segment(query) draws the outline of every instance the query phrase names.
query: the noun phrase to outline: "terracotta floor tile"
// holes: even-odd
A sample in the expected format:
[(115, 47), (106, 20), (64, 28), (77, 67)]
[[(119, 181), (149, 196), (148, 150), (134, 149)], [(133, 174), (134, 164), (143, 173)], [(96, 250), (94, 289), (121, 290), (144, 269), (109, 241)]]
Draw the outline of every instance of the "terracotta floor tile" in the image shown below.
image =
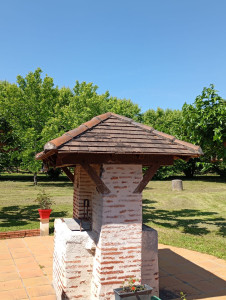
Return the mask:
[(25, 248), (14, 248), (16, 249), (12, 248), (11, 247), (10, 252), (13, 254), (19, 253), (30, 252), (30, 251), (27, 247)]
[(5, 260), (12, 259), (10, 252), (3, 252), (5, 253), (0, 253), (0, 260)]
[(1, 273), (0, 274), (0, 282), (2, 282), (14, 280), (20, 280), (20, 276), (19, 276), (18, 272), (14, 271), (15, 272)]
[(51, 260), (37, 260), (38, 264), (39, 264), (45, 267), (51, 267), (52, 269), (53, 262), (52, 258)]
[(36, 249), (34, 250), (31, 249), (32, 254), (35, 256), (51, 256), (51, 252), (50, 251), (46, 249), (44, 250), (40, 250), (40, 251)]
[(201, 280), (205, 280), (206, 279), (198, 274), (194, 273), (185, 273), (183, 274), (176, 274), (175, 277), (179, 280), (190, 283), (195, 282), (197, 282)]
[(26, 250), (22, 252), (13, 252), (12, 255), (13, 259), (24, 258), (28, 258), (26, 257), (32, 256), (32, 253), (27, 250)]
[(3, 291), (10, 290), (23, 288), (23, 286), (21, 281), (20, 279), (18, 280), (14, 280), (2, 282), (0, 282), (0, 291)]
[(23, 264), (36, 263), (36, 261), (33, 256), (29, 256), (29, 257), (20, 258), (14, 259), (15, 264), (18, 265)]
[(208, 293), (213, 291), (214, 290), (216, 291), (221, 288), (219, 288), (212, 283), (210, 282), (212, 281), (202, 280), (204, 281), (192, 282), (191, 284), (193, 287), (203, 292), (204, 293)]
[(208, 270), (206, 270), (202, 268), (198, 267), (198, 268), (192, 270), (192, 272), (189, 272), (190, 268), (187, 273), (196, 274), (199, 276), (201, 277), (199, 278), (204, 278), (204, 280), (209, 280), (213, 277), (215, 277), (215, 275)]
[(8, 250), (8, 247), (6, 243), (4, 242), (5, 243), (1, 243), (0, 246), (0, 252), (5, 252), (3, 251)]
[(50, 275), (53, 273), (53, 268), (51, 267), (45, 267), (42, 269), (45, 274)]
[(48, 279), (51, 284), (53, 282), (53, 278), (52, 274), (47, 274)]
[(45, 246), (35, 245), (36, 244), (32, 245), (28, 245), (29, 249), (31, 249), (33, 251), (37, 251), (38, 250), (42, 251), (46, 251), (49, 249)]
[(41, 269), (39, 264), (35, 263), (37, 262), (33, 262), (31, 263), (27, 263), (26, 265), (24, 264), (18, 264), (16, 265), (19, 272), (24, 271), (26, 266), (26, 270), (37, 270)]
[(221, 287), (226, 289), (226, 280), (220, 278), (214, 277), (213, 276), (210, 280), (210, 282), (216, 286), (220, 287), (219, 288)]
[(194, 297), (198, 295), (202, 295), (202, 292), (199, 290), (193, 287), (192, 287), (189, 285), (181, 282), (181, 283), (177, 285), (167, 289), (169, 289), (169, 290), (175, 293), (180, 294), (180, 292), (182, 292), (188, 296), (185, 297), (189, 299), (190, 295), (192, 300), (193, 298), (194, 300)]
[(10, 253), (9, 250), (9, 249), (6, 245), (3, 249), (3, 247), (0, 247), (0, 256), (4, 253)]
[[(226, 300), (226, 296), (216, 296), (218, 297), (213, 297), (209, 298), (211, 297), (206, 298), (202, 298), (202, 300)], [(194, 300), (198, 299), (199, 298), (194, 298)]]
[(3, 265), (5, 266), (0, 266), (0, 274), (5, 273), (12, 272), (16, 271), (16, 266), (14, 265)]
[(54, 295), (50, 295), (48, 296), (35, 297), (29, 298), (32, 300), (56, 300), (56, 296)]
[(27, 294), (24, 288), (22, 289), (16, 289), (9, 291), (1, 291), (0, 294), (0, 299), (3, 300), (22, 300), (29, 299)]
[(4, 266), (14, 265), (14, 263), (12, 259), (8, 259), (4, 260), (0, 260), (0, 269), (3, 265)]
[(47, 277), (45, 276), (41, 276), (43, 277), (38, 277), (23, 279), (23, 282), (26, 287), (31, 287), (41, 285), (49, 285), (50, 283)]
[(13, 249), (18, 248), (26, 248), (26, 246), (24, 242), (23, 243), (23, 239), (15, 238), (17, 239), (7, 239), (6, 243), (9, 248), (15, 248)]
[[(33, 237), (0, 241), (0, 279), (5, 280), (0, 283), (3, 284), (5, 289), (14, 287), (14, 290), (3, 290), (1, 285), (0, 286), (0, 300), (15, 299), (26, 299), (28, 296), (25, 291), (14, 277), (18, 268), (23, 279), (23, 283), (29, 291), (29, 299), (38, 300), (55, 300), (54, 291), (50, 283), (52, 282), (52, 271), (53, 237)], [(160, 287), (164, 287), (168, 290), (181, 291), (188, 294), (187, 300), (191, 299), (210, 300), (226, 300), (226, 290), (224, 290), (224, 279), (226, 279), (226, 265), (224, 261), (211, 256), (188, 250), (169, 246), (159, 245), (159, 249), (164, 249), (172, 251), (164, 256), (164, 251), (160, 252)], [(9, 253), (8, 246), (15, 260), (7, 258)], [(40, 270), (40, 265), (45, 267)], [(13, 291), (21, 291), (21, 295), (17, 292)], [(28, 255), (24, 256), (25, 252)], [(8, 282), (11, 282), (8, 286)]]
[(43, 286), (38, 286), (27, 288), (28, 293), (29, 297), (35, 297), (44, 296), (55, 295), (55, 292), (52, 286), (53, 285), (41, 285)]
[(27, 269), (25, 270), (19, 272), (19, 273), (22, 279), (26, 278), (41, 277), (43, 276), (43, 273), (41, 269), (37, 269), (31, 270)]
[(162, 267), (165, 272), (173, 275), (183, 274), (188, 272), (187, 268), (183, 266), (174, 265), (166, 266), (163, 265)]
[(222, 265), (213, 261), (205, 261), (198, 264), (198, 265), (206, 270), (212, 270), (224, 267)]
[(44, 261), (42, 260), (47, 261), (45, 260), (52, 261), (53, 260), (53, 256), (52, 255), (48, 255), (44, 254), (46, 255), (35, 255), (36, 260), (39, 261)]
[(160, 278), (163, 277), (168, 276), (170, 275), (166, 272), (162, 270), (159, 270), (159, 276)]
[[(222, 299), (226, 300), (226, 295), (225, 291), (221, 290), (223, 291), (213, 291), (206, 294), (203, 294), (203, 298), (199, 299), (202, 300), (206, 299), (210, 300), (215, 299), (220, 300), (224, 300)], [(195, 298), (193, 299), (197, 299), (199, 298)]]
[(176, 277), (170, 276), (166, 276), (168, 277), (164, 277), (160, 278), (160, 282), (159, 284), (161, 288), (167, 288), (165, 287), (175, 286), (180, 284), (180, 281), (175, 278)]

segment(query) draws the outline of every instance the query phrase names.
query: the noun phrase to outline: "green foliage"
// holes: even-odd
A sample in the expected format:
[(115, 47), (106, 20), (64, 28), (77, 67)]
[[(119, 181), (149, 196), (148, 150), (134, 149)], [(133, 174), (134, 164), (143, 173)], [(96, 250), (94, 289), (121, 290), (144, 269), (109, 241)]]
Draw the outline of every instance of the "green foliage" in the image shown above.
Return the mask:
[(204, 155), (200, 160), (199, 167), (203, 167), (201, 172), (210, 171), (215, 172), (224, 177), (226, 176), (226, 169), (225, 164), (223, 161), (225, 153), (224, 143), (226, 139), (226, 101), (219, 96), (213, 85), (208, 88), (204, 88), (201, 95), (197, 96), (193, 105), (184, 104), (182, 111), (183, 116), (181, 124), (184, 135), (184, 139), (200, 145), (203, 149)]
[(187, 295), (182, 292), (180, 292), (180, 298), (184, 300), (188, 299), (186, 297)]
[(124, 284), (121, 291), (119, 291), (120, 296), (121, 295), (129, 293), (133, 293), (145, 290), (145, 286), (143, 285), (141, 285), (141, 283), (139, 279), (133, 278), (132, 277), (130, 278), (125, 280), (124, 283)]
[(143, 120), (145, 124), (151, 126), (155, 129), (175, 136), (180, 139), (181, 133), (181, 128), (179, 124), (180, 124), (182, 116), (182, 112), (179, 110), (174, 110), (168, 109), (164, 110), (160, 108), (159, 107), (156, 111), (151, 109), (147, 110), (144, 114), (143, 116)]
[(110, 111), (133, 119), (153, 127), (157, 130), (170, 134), (180, 139), (200, 145), (205, 153), (204, 158), (191, 160), (187, 163), (180, 161), (176, 161), (174, 167), (162, 167), (157, 174), (157, 178), (163, 179), (183, 171), (188, 177), (192, 177), (196, 172), (212, 171), (225, 176), (226, 170), (223, 160), (225, 153), (223, 144), (226, 140), (225, 124), (226, 120), (226, 102), (217, 93), (212, 84), (209, 88), (204, 88), (202, 94), (196, 97), (194, 104), (190, 105), (185, 103), (182, 111), (158, 108), (156, 111), (151, 109), (142, 114), (138, 105), (129, 100), (111, 97), (108, 91), (102, 94), (98, 94), (98, 87), (92, 83), (80, 82), (76, 81), (73, 90), (67, 87), (59, 88), (54, 86), (53, 79), (47, 75), (42, 79), (42, 72), (40, 68), (33, 72), (29, 72), (25, 77), (18, 75), (16, 84), (11, 84), (5, 81), (0, 83), (0, 170), (16, 167), (36, 173), (41, 169), (41, 163), (34, 159), (35, 154), (43, 150), (43, 145), (48, 141), (55, 138), (89, 120), (95, 116)]
[(70, 130), (77, 127), (83, 123), (88, 121), (95, 116), (105, 113), (109, 111), (132, 118), (138, 121), (141, 119), (140, 109), (137, 104), (132, 103), (130, 100), (122, 99), (122, 100), (115, 97), (110, 97), (109, 93), (108, 91), (100, 95), (97, 92), (98, 86), (84, 82), (80, 83), (77, 81), (72, 91), (71, 89), (65, 87), (59, 90), (59, 102), (56, 106), (54, 115), (48, 120), (42, 132), (47, 141), (57, 137)]
[(35, 200), (39, 205), (41, 209), (50, 209), (52, 205), (53, 204), (55, 203), (50, 197), (49, 193), (48, 195), (43, 189), (43, 191), (38, 193), (37, 198)]
[[(18, 166), (19, 162), (17, 156), (18, 158), (18, 141), (14, 134), (13, 130), (8, 121), (4, 118), (3, 114), (1, 114), (0, 119), (0, 171), (1, 171), (6, 168), (9, 171), (13, 171), (14, 168)], [(1, 97), (1, 87), (2, 87), (0, 82), (0, 99)]]
[(183, 131), (184, 138), (189, 141), (197, 144), (201, 146), (205, 155), (203, 161), (208, 162), (215, 160), (215, 167), (220, 164), (223, 159), (224, 155), (224, 146), (223, 144), (226, 140), (226, 101), (219, 96), (214, 88), (214, 85), (211, 84), (209, 88), (204, 87), (201, 95), (197, 96), (194, 103), (189, 106), (186, 102), (182, 109), (182, 116), (183, 116), (181, 124)]
[[(34, 161), (35, 154), (43, 150), (44, 144), (48, 141), (55, 138), (89, 120), (95, 116), (110, 111), (132, 118), (138, 121), (141, 119), (140, 108), (129, 100), (116, 98), (110, 96), (108, 91), (100, 95), (97, 92), (98, 87), (90, 83), (76, 81), (74, 88), (72, 89), (64, 87), (60, 89), (54, 86), (53, 79), (46, 75), (43, 80), (41, 76), (42, 72), (39, 68), (24, 77), (19, 75), (17, 78), (18, 85), (5, 82), (0, 82), (0, 112), (3, 119), (7, 121), (11, 129), (11, 132), (18, 150), (16, 156), (20, 164), (20, 168), (36, 173), (41, 169), (41, 165), (40, 161)], [(2, 168), (7, 164), (5, 158)], [(9, 160), (9, 154), (5, 157)]]
[(43, 140), (42, 131), (47, 120), (53, 112), (54, 107), (57, 102), (58, 89), (53, 87), (53, 79), (47, 76), (42, 80), (41, 76), (42, 70), (38, 69), (34, 72), (30, 72), (24, 79), (21, 75), (17, 77), (17, 81), (18, 85), (12, 84), (7, 84), (1, 94), (0, 99), (0, 110), (4, 118), (9, 124), (12, 129), (13, 136), (16, 137), (18, 152), (18, 158), (21, 162), (21, 167), (34, 173), (40, 170), (41, 164), (40, 162), (34, 160), (34, 155), (43, 149)]

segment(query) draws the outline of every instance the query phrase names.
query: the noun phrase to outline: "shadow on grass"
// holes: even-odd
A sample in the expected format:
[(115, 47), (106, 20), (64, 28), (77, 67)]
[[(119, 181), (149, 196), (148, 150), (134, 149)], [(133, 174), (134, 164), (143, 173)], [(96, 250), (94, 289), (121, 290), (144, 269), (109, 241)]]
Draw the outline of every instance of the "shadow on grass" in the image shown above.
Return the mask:
[[(225, 178), (218, 176), (194, 176), (193, 178), (189, 178), (185, 176), (175, 176), (164, 179), (152, 179), (152, 181), (171, 181), (175, 179), (180, 179), (184, 181), (188, 181), (205, 182), (225, 183)], [(149, 186), (148, 185), (145, 189), (151, 190), (152, 188)]]
[(56, 181), (58, 182), (39, 182), (38, 187), (61, 187), (59, 188), (67, 187), (71, 187), (73, 190), (73, 186), (72, 182), (68, 181), (70, 182), (62, 182)]
[[(39, 216), (38, 211), (39, 206), (37, 205), (28, 205), (26, 206), (11, 206), (3, 207), (0, 209), (0, 213), (1, 227), (13, 227), (13, 226), (17, 227), (21, 227), (21, 229), (23, 229), (22, 227), (27, 225), (31, 223), (31, 222), (38, 221)], [(53, 219), (63, 217), (67, 215), (67, 211), (61, 210), (63, 211), (53, 211), (51, 215), (50, 222), (54, 221), (53, 220)]]
[[(27, 174), (29, 173), (23, 174), (17, 174), (13, 173), (11, 174), (0, 174), (0, 181), (16, 181), (27, 182), (31, 182), (33, 183), (34, 178), (32, 174)], [(50, 178), (44, 174), (40, 174), (42, 175), (38, 175), (37, 178), (38, 184), (44, 182), (50, 182), (54, 183), (63, 182), (70, 182), (70, 181), (67, 177), (62, 175), (58, 178), (54, 180)]]
[(183, 233), (188, 233), (194, 235), (199, 235), (199, 236), (208, 234), (211, 231), (205, 225), (212, 225), (217, 226), (218, 230), (217, 234), (224, 237), (226, 236), (226, 219), (221, 217), (217, 217), (218, 213), (214, 212), (205, 212), (200, 210), (192, 209), (185, 209), (170, 211), (169, 210), (157, 209), (151, 205), (157, 201), (153, 201), (146, 199), (143, 202), (143, 217), (144, 223), (152, 222), (153, 223), (160, 226), (172, 229), (176, 229), (181, 228)]

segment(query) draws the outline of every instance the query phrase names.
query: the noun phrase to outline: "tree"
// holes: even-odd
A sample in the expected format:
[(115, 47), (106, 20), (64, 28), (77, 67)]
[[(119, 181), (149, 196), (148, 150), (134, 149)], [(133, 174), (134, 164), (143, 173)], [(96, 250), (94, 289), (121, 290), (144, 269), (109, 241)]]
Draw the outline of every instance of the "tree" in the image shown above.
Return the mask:
[(53, 79), (47, 76), (42, 80), (41, 75), (42, 71), (39, 68), (33, 72), (31, 72), (24, 78), (18, 75), (17, 80), (18, 85), (14, 84), (10, 84), (6, 86), (5, 93), (1, 93), (2, 95), (0, 102), (0, 111), (3, 112), (4, 117), (8, 122), (13, 131), (13, 134), (17, 139), (19, 151), (19, 157), (21, 161), (21, 167), (34, 173), (34, 182), (36, 185), (37, 181), (36, 176), (41, 167), (40, 162), (34, 159), (36, 153), (37, 153), (43, 149), (43, 143), (44, 139), (42, 133), (44, 127), (49, 117), (53, 115), (58, 96), (58, 89), (54, 87)]
[[(151, 126), (155, 129), (174, 136), (180, 139), (184, 138), (183, 137), (183, 133), (180, 125), (182, 118), (182, 111), (178, 110), (174, 110), (168, 109), (164, 110), (160, 108), (156, 110), (150, 109), (145, 112), (143, 116), (143, 120), (145, 124)], [(189, 175), (190, 167), (187, 171), (187, 163), (182, 160), (176, 160), (173, 166), (161, 167), (157, 172), (155, 176), (156, 179), (164, 179), (177, 174), (184, 172), (187, 177)]]
[(132, 101), (124, 99), (120, 99), (110, 96), (108, 91), (102, 94), (98, 94), (97, 91), (98, 87), (92, 83), (88, 83), (84, 82), (80, 83), (77, 80), (73, 89), (64, 87), (59, 90), (59, 95), (58, 102), (55, 107), (53, 116), (49, 118), (49, 119), (46, 123), (42, 133), (47, 141), (55, 138), (70, 130), (75, 128), (91, 119), (95, 116), (105, 113), (109, 111), (129, 117), (139, 121), (141, 118), (140, 109), (137, 104), (132, 103)]
[(212, 83), (209, 88), (204, 87), (201, 95), (197, 96), (194, 103), (190, 105), (185, 103), (182, 109), (182, 117), (181, 127), (182, 127), (185, 140), (190, 141), (199, 145), (200, 145), (204, 152), (204, 156), (201, 160), (207, 164), (206, 166), (211, 165), (212, 168), (221, 175), (225, 175), (225, 165), (223, 161), (224, 157), (224, 150), (225, 152), (224, 144), (226, 140), (226, 101), (218, 95)]
[[(116, 98), (110, 96), (108, 91), (102, 94), (97, 93), (98, 86), (89, 83), (76, 81), (74, 88), (72, 89), (65, 87), (60, 89), (54, 86), (53, 79), (47, 75), (42, 79), (42, 70), (39, 68), (33, 72), (29, 72), (25, 77), (17, 76), (17, 84), (11, 84), (7, 82), (0, 82), (0, 109), (1, 117), (8, 122), (9, 132), (12, 136), (18, 150), (16, 157), (20, 163), (20, 167), (34, 173), (34, 182), (37, 182), (36, 173), (41, 169), (41, 165), (39, 161), (34, 161), (35, 154), (43, 150), (43, 145), (48, 141), (55, 138), (89, 120), (95, 116), (110, 111), (121, 114), (139, 121), (141, 117), (140, 108), (129, 100)], [(9, 160), (9, 153), (4, 155), (6, 165)]]
[(8, 92), (10, 85), (11, 84), (6, 81), (1, 81), (0, 84), (0, 171), (7, 170), (13, 171), (15, 168), (19, 166), (20, 162), (18, 155), (19, 143), (17, 138), (10, 123), (10, 118), (7, 118), (7, 106), (4, 105), (6, 101)]
[(16, 168), (14, 167), (18, 167), (20, 162), (18, 159), (18, 149), (17, 142), (13, 133), (12, 129), (7, 121), (1, 115), (0, 120), (0, 171), (6, 170), (11, 171), (12, 171)]
[(160, 108), (159, 107), (156, 111), (152, 109), (147, 110), (144, 114), (143, 119), (144, 123), (150, 126), (151, 126), (157, 130), (164, 132), (177, 137), (178, 138), (180, 138), (182, 133), (181, 132), (179, 124), (180, 124), (182, 116), (182, 112), (179, 110), (174, 110), (168, 109), (164, 110)]

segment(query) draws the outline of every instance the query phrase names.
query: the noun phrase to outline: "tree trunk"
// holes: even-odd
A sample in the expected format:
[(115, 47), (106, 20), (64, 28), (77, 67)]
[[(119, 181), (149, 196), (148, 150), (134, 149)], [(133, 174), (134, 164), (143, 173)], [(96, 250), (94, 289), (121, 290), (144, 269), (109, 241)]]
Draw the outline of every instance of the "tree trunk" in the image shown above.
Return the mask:
[(37, 185), (37, 172), (35, 172), (34, 175), (34, 185)]

